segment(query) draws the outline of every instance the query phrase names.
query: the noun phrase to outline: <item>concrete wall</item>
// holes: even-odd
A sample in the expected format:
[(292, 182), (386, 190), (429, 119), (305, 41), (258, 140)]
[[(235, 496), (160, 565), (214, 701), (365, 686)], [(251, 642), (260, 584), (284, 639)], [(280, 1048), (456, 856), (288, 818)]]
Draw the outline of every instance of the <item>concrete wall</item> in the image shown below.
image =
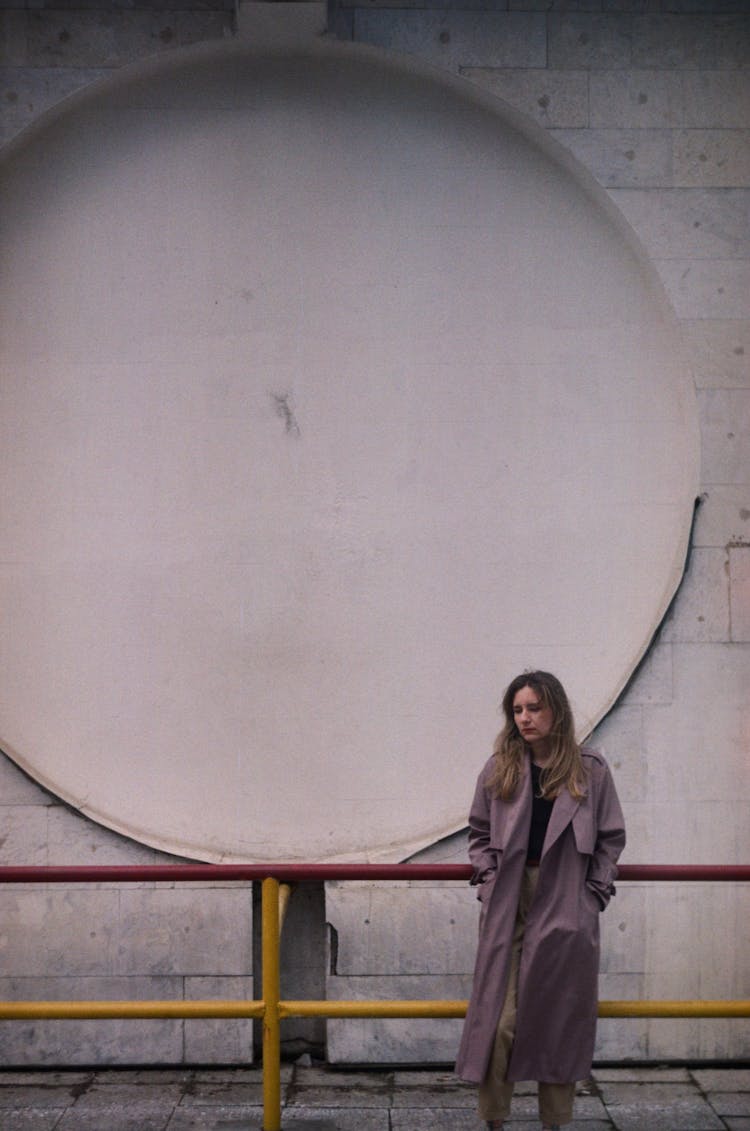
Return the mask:
[[(25, 885), (0, 889), (0, 943), (3, 998), (79, 999), (174, 998), (252, 996), (252, 891), (244, 886), (147, 885), (56, 887)], [(104, 4), (46, 6), (6, 5), (0, 13), (1, 97), (0, 138), (4, 143), (59, 100), (123, 64), (153, 53), (233, 34), (233, 5), (222, 2), (172, 8), (156, 3), (127, 8)], [(253, 1055), (252, 1025), (248, 1022), (98, 1022), (0, 1023), (0, 1060), (4, 1064), (174, 1063), (247, 1062)], [(0, 764), (0, 860), (4, 863), (154, 863), (171, 859), (88, 822), (33, 783), (5, 758)]]
[[(509, 10), (448, 6), (337, 5), (330, 13), (335, 34), (419, 55), (488, 88), (541, 123), (594, 174), (635, 229), (672, 299), (692, 365), (702, 416), (703, 460), (702, 494), (686, 581), (638, 676), (594, 737), (614, 767), (629, 826), (629, 862), (746, 862), (750, 859), (747, 690), (750, 683), (750, 266), (750, 19), (733, 0), (640, 3), (581, 0), (579, 7), (513, 0)], [(0, 890), (1, 997), (114, 997), (226, 996), (252, 992), (251, 894), (241, 888), (100, 888)], [(332, 942), (310, 979), (316, 987), (325, 968), (330, 996), (464, 996), (468, 989), (475, 924), (475, 906), (464, 888), (340, 887), (328, 889), (326, 907)], [(616, 997), (747, 997), (750, 957), (742, 944), (748, 920), (748, 889), (733, 885), (623, 885), (604, 922), (602, 995)], [(5, 7), (0, 14), (3, 48), (1, 97), (4, 141), (66, 94), (129, 60), (194, 41), (232, 35), (233, 15), (224, 6), (166, 10), (156, 3), (128, 8)], [(0, 1057), (4, 1063), (242, 1061), (251, 1054), (250, 1026), (239, 1023), (111, 1022), (0, 1025)], [(150, 862), (161, 856), (88, 822), (43, 792), (7, 761), (2, 763), (0, 863)], [(735, 1021), (602, 1022), (598, 1050), (600, 1058), (716, 1058), (748, 1056), (746, 1027)], [(457, 1030), (452, 1023), (329, 1024), (329, 1053), (333, 1060), (451, 1060)], [(423, 852), (422, 858), (464, 860), (464, 839), (460, 835)], [(319, 908), (309, 911), (318, 932)]]
[[(677, 599), (636, 679), (592, 739), (612, 762), (629, 826), (628, 862), (746, 862), (750, 857), (748, 746), (750, 510), (750, 76), (747, 68), (750, 18), (730, 2), (536, 4), (519, 0), (508, 11), (342, 3), (335, 10), (339, 35), (414, 54), (468, 77), (535, 119), (592, 172), (633, 227), (663, 282), (679, 319), (702, 413), (702, 492), (687, 575)], [(605, 918), (601, 990), (604, 997), (739, 997), (747, 993), (750, 971), (747, 949), (739, 943), (748, 920), (750, 893), (738, 885), (624, 885)], [(466, 966), (452, 942), (455, 932), (470, 938), (469, 910), (448, 891), (433, 892), (431, 927), (423, 922), (422, 900), (395, 888), (386, 900), (381, 892), (329, 894), (329, 917), (338, 927), (338, 977), (329, 979), (330, 994), (400, 995), (399, 984), (378, 965), (378, 955), (396, 956), (403, 971), (402, 991), (433, 993), (444, 970), (446, 996), (467, 990)], [(597, 1051), (599, 1058), (747, 1057), (747, 1029), (730, 1021), (601, 1022)], [(386, 1055), (398, 1060), (421, 1055), (425, 1022), (406, 1037), (402, 1023), (384, 1023), (375, 1034), (358, 1023), (329, 1025), (329, 1055), (343, 1059)], [(462, 860), (464, 844), (457, 838), (433, 849), (436, 858)], [(451, 1037), (433, 1027), (435, 1046), (450, 1060)], [(432, 950), (442, 940), (442, 966)]]

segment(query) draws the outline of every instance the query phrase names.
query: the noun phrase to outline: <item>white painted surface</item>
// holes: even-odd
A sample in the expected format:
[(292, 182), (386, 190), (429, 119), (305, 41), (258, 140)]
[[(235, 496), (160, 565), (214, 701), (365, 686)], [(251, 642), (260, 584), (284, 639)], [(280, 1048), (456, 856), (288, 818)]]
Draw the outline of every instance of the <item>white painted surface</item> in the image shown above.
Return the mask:
[(694, 398), (660, 292), (592, 186), (575, 179), (547, 143), (466, 83), (393, 64), (361, 49), (328, 45), (289, 55), (227, 45), (144, 65), (73, 101), (9, 150), (4, 165), (3, 319), (7, 346), (0, 390), (0, 602), (0, 741), (22, 766), (84, 812), (151, 845), (207, 859), (399, 858), (465, 823), (467, 784), (492, 741), (501, 689), (520, 666), (549, 666), (569, 685), (583, 731), (612, 703), (649, 641), (680, 576), (698, 475)]
[[(508, 45), (506, 28), (490, 31), (497, 15), (476, 10), (473, 18), (484, 27), (484, 75), (470, 74), (549, 127), (586, 127), (597, 106), (597, 77), (610, 68), (609, 94), (627, 92), (617, 77), (633, 66), (633, 43), (642, 67), (679, 74), (685, 97), (680, 128), (746, 126), (750, 72), (738, 65), (746, 56), (746, 18), (706, 12), (644, 16), (638, 13), (548, 12), (547, 46), (560, 71), (501, 67)], [(744, 643), (703, 642), (659, 644), (595, 737), (614, 764), (631, 834), (629, 862), (654, 862), (665, 843), (652, 830), (663, 828), (665, 808), (685, 814), (689, 804), (678, 792), (666, 803), (648, 803), (643, 729), (637, 726), (638, 706), (646, 726), (668, 706), (674, 717), (682, 708), (701, 725), (701, 744), (686, 754), (680, 737), (661, 727), (646, 760), (678, 766), (687, 758), (735, 758), (746, 767), (747, 733), (737, 729), (733, 710), (715, 714), (706, 735), (701, 705), (710, 697), (728, 698), (718, 657), (729, 656), (737, 670), (726, 683), (746, 704), (750, 675), (750, 651)], [(748, 914), (746, 885), (718, 885), (707, 899), (707, 885), (658, 885), (646, 915), (649, 885), (622, 885), (604, 921), (602, 997), (633, 998), (645, 995), (644, 950), (646, 936), (658, 931), (660, 956), (649, 950), (655, 973), (647, 989), (655, 996), (746, 996), (750, 975), (750, 951), (743, 943)], [(205, 13), (149, 13), (126, 9), (59, 13), (11, 9), (0, 12), (0, 24), (9, 29), (0, 81), (6, 126), (15, 131), (45, 109), (44, 92), (64, 94), (74, 69), (82, 82), (97, 77), (90, 64), (111, 65), (165, 44), (167, 29), (199, 37)], [(0, 1027), (0, 1051), (4, 1063), (176, 1062), (191, 1058), (188, 1029), (201, 1025), (200, 1061), (245, 1060), (225, 1022), (209, 1043), (210, 1022), (105, 1022), (6, 1023)], [(13, 833), (0, 846), (1, 863), (167, 862), (168, 858), (102, 828), (43, 791), (4, 758), (0, 758), (0, 814)], [(646, 189), (657, 198), (652, 207), (627, 206), (626, 213), (652, 257), (725, 255), (747, 258), (746, 241), (735, 224), (734, 189), (676, 189), (669, 169), (664, 189)], [(722, 436), (718, 418), (706, 432), (706, 453), (713, 465), (704, 469), (694, 545), (730, 549), (730, 586), (743, 585), (740, 559), (750, 536), (750, 496), (741, 465), (730, 466), (732, 482), (726, 483), (726, 462), (718, 458), (731, 430), (739, 438), (750, 429), (747, 407), (733, 402), (734, 415)], [(596, 1055), (606, 1058), (747, 1058), (747, 1027), (736, 1020), (621, 1021), (601, 1021)], [(689, 821), (668, 824), (670, 859), (745, 863), (750, 857), (747, 772), (743, 769), (729, 782), (718, 840), (710, 840), (717, 812), (713, 803)], [(750, 322), (702, 316), (680, 323), (686, 351), (698, 387), (724, 390), (750, 387)], [(2, 997), (168, 997), (182, 992), (179, 972), (146, 987), (145, 977), (122, 977), (114, 984), (75, 978), (13, 977), (26, 966), (27, 952), (20, 946), (3, 959)], [(685, 916), (675, 899), (687, 892), (693, 907), (689, 967), (670, 975), (672, 934), (684, 928)], [(361, 1060), (366, 1046), (382, 1059), (362, 1021), (358, 1036), (345, 1039), (344, 1022), (336, 1022), (336, 1048), (343, 1059)], [(400, 1061), (413, 1053), (412, 1035), (404, 1021), (395, 1022), (383, 1054)], [(465, 838), (458, 835), (426, 849), (419, 858), (465, 860)], [(41, 904), (33, 920), (34, 939), (58, 932), (57, 908)], [(89, 36), (86, 23), (114, 28), (120, 55), (113, 59), (104, 35)], [(438, 1031), (423, 1050), (429, 1059), (452, 1057)], [(79, 905), (80, 946), (89, 951), (90, 909)], [(624, 28), (619, 53), (602, 54), (610, 29)], [(698, 632), (693, 610), (682, 603), (674, 612), (682, 636), (690, 619)], [(611, 121), (627, 121), (634, 107), (610, 105)], [(470, 967), (475, 936), (475, 923), (466, 928), (466, 963)], [(215, 969), (230, 983), (220, 946), (214, 952)], [(627, 169), (615, 197), (643, 193), (630, 189)], [(143, 20), (151, 21), (159, 34), (143, 37)], [(22, 912), (5, 905), (6, 926)], [(39, 808), (48, 813), (48, 837), (40, 826)], [(434, 976), (438, 997), (453, 989)], [(169, 899), (162, 913), (167, 931), (173, 908)], [(390, 987), (398, 997), (408, 995), (395, 979)], [(696, 824), (703, 830), (700, 844), (691, 843)], [(746, 133), (737, 129), (737, 148), (746, 146)], [(474, 908), (473, 892), (465, 889), (466, 908)], [(79, 945), (75, 935), (66, 936), (69, 952)], [(309, 945), (315, 934), (307, 923), (303, 934)], [(715, 259), (715, 288), (724, 285)], [(362, 995), (368, 996), (367, 978), (358, 978)], [(236, 996), (231, 987), (208, 996)], [(444, 928), (437, 913), (431, 935)], [(721, 34), (722, 54), (716, 56), (717, 32)], [(649, 58), (643, 48), (649, 36), (653, 42)], [(682, 658), (691, 658), (682, 675)]]

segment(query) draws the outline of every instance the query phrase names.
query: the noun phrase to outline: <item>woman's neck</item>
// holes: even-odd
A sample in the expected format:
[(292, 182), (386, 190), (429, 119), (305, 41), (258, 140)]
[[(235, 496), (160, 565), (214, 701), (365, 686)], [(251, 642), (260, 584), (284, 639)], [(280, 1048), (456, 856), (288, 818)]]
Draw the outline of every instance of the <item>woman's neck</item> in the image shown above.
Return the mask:
[(545, 745), (540, 747), (536, 745), (530, 747), (532, 761), (538, 766), (543, 768), (549, 763), (552, 753), (551, 749)]

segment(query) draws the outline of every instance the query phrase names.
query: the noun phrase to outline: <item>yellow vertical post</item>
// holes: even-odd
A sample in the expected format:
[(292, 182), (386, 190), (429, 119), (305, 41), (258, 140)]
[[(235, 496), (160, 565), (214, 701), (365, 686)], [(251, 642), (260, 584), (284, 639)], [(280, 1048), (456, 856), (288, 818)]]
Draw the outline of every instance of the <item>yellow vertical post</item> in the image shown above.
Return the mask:
[(263, 1033), (263, 1063), (264, 1131), (281, 1131), (280, 1017), (279, 1012), (280, 990), (280, 967), (279, 882), (270, 876), (262, 881), (262, 982), (264, 1006)]

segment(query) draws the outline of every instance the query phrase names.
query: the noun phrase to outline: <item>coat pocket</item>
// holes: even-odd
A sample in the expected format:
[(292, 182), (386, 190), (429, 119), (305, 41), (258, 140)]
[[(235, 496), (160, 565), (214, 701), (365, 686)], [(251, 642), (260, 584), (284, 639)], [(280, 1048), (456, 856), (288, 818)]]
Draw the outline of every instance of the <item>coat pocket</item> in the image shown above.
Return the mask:
[(583, 888), (584, 896), (590, 908), (598, 914), (602, 912), (606, 905), (596, 888), (586, 882)]
[(496, 878), (497, 874), (497, 870), (493, 870), (486, 875), (486, 877), (477, 887), (477, 898), (480, 902), (484, 903)]

